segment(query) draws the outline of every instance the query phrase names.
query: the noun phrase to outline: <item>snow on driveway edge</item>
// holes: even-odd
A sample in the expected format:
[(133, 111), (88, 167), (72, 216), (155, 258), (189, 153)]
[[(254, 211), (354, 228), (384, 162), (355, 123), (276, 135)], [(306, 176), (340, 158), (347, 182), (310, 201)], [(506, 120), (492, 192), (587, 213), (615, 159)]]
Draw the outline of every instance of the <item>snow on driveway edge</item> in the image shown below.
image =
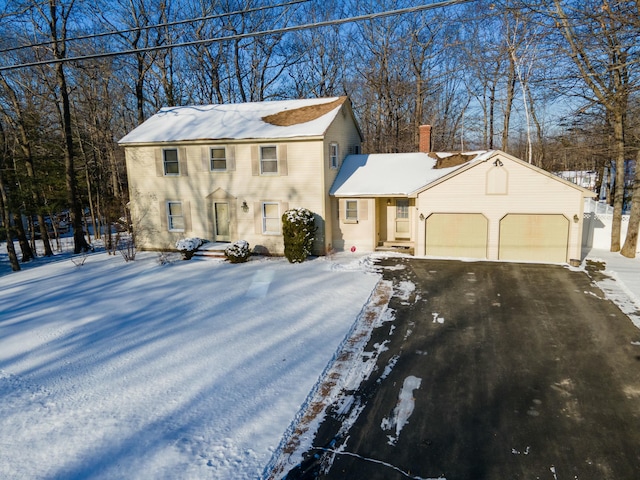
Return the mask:
[(327, 406), (331, 405), (350, 377), (351, 369), (356, 367), (353, 362), (361, 353), (367, 344), (373, 330), (382, 320), (393, 292), (393, 285), (390, 281), (379, 280), (357, 319), (316, 383), (292, 422), (285, 432), (281, 441), (264, 470), (261, 478), (272, 480), (280, 478), (301, 461), (303, 452), (311, 448), (314, 436), (326, 413)]

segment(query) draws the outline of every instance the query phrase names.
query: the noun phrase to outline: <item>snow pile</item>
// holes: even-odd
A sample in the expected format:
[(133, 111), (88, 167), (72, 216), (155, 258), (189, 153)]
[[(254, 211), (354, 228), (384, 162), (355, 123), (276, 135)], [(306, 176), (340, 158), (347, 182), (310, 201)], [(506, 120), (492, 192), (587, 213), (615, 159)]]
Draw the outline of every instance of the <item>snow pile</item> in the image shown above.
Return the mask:
[(159, 265), (153, 253), (139, 253), (135, 262), (125, 263), (121, 258), (102, 254), (90, 255), (81, 270), (68, 261), (59, 261), (0, 277), (0, 430), (4, 434), (0, 447), (0, 478), (23, 479), (66, 478), (169, 478), (192, 479), (210, 478), (259, 479), (282, 437), (352, 326), (380, 277), (355, 269), (334, 269), (331, 262), (318, 260), (292, 266), (284, 259), (259, 259), (236, 265), (197, 257), (190, 261)]
[(593, 249), (588, 256), (588, 260), (596, 262), (602, 262), (605, 267), (603, 273), (605, 278), (600, 279), (595, 282), (609, 300), (613, 301), (631, 320), (636, 327), (640, 328), (640, 258), (631, 259), (623, 257), (618, 253), (613, 253), (608, 251)]
[(391, 416), (383, 419), (380, 428), (384, 431), (392, 430), (396, 435), (387, 435), (389, 445), (395, 446), (402, 430), (407, 423), (415, 408), (415, 399), (412, 392), (420, 387), (422, 380), (414, 376), (409, 376), (404, 379), (402, 390), (400, 391), (398, 401)]

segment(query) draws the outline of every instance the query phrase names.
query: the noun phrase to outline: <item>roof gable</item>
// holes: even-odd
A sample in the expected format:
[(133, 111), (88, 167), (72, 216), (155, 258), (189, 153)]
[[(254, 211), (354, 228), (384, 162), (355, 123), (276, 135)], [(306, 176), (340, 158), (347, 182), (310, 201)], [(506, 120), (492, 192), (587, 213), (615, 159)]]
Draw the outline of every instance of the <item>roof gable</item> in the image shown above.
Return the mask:
[(426, 190), (446, 181), (452, 177), (461, 174), (467, 170), (472, 168), (484, 162), (494, 161), (497, 162), (500, 158), (507, 159), (523, 167), (530, 169), (537, 173), (560, 183), (566, 186), (580, 191), (584, 197), (596, 196), (595, 193), (572, 182), (564, 179), (545, 170), (535, 166), (518, 158), (499, 150), (491, 150), (478, 155), (473, 162), (469, 162), (438, 178), (429, 184), (425, 184), (419, 191), (413, 192), (416, 194)]
[(119, 143), (123, 145), (132, 144), (231, 139), (266, 139), (323, 136), (348, 97), (332, 97), (315, 99), (272, 101), (247, 103), (195, 106), (165, 107), (122, 138)]

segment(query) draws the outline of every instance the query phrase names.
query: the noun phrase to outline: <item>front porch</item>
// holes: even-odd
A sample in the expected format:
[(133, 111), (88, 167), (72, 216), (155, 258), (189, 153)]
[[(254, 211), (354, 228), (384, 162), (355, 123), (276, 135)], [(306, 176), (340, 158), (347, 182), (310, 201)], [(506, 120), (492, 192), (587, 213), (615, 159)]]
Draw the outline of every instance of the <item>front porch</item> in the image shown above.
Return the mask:
[(415, 248), (414, 227), (413, 223), (415, 208), (415, 199), (404, 197), (383, 197), (375, 199), (376, 205), (376, 218), (377, 242), (376, 251), (406, 253), (414, 256)]

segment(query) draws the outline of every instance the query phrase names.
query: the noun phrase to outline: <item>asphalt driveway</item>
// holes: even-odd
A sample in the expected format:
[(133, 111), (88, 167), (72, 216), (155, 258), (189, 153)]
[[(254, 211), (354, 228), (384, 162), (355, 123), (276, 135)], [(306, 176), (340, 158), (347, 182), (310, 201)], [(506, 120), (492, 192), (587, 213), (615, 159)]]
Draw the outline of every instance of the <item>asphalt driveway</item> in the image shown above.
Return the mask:
[(620, 310), (606, 299), (587, 274), (554, 265), (517, 264), (389, 258), (382, 261), (384, 278), (393, 282), (398, 292), (389, 303), (396, 317), (375, 330), (363, 356), (378, 354), (375, 370), (357, 391), (343, 392), (353, 400), (331, 406), (303, 463), (288, 474), (287, 478), (362, 479), (553, 479), (631, 479), (640, 477), (640, 332)]

